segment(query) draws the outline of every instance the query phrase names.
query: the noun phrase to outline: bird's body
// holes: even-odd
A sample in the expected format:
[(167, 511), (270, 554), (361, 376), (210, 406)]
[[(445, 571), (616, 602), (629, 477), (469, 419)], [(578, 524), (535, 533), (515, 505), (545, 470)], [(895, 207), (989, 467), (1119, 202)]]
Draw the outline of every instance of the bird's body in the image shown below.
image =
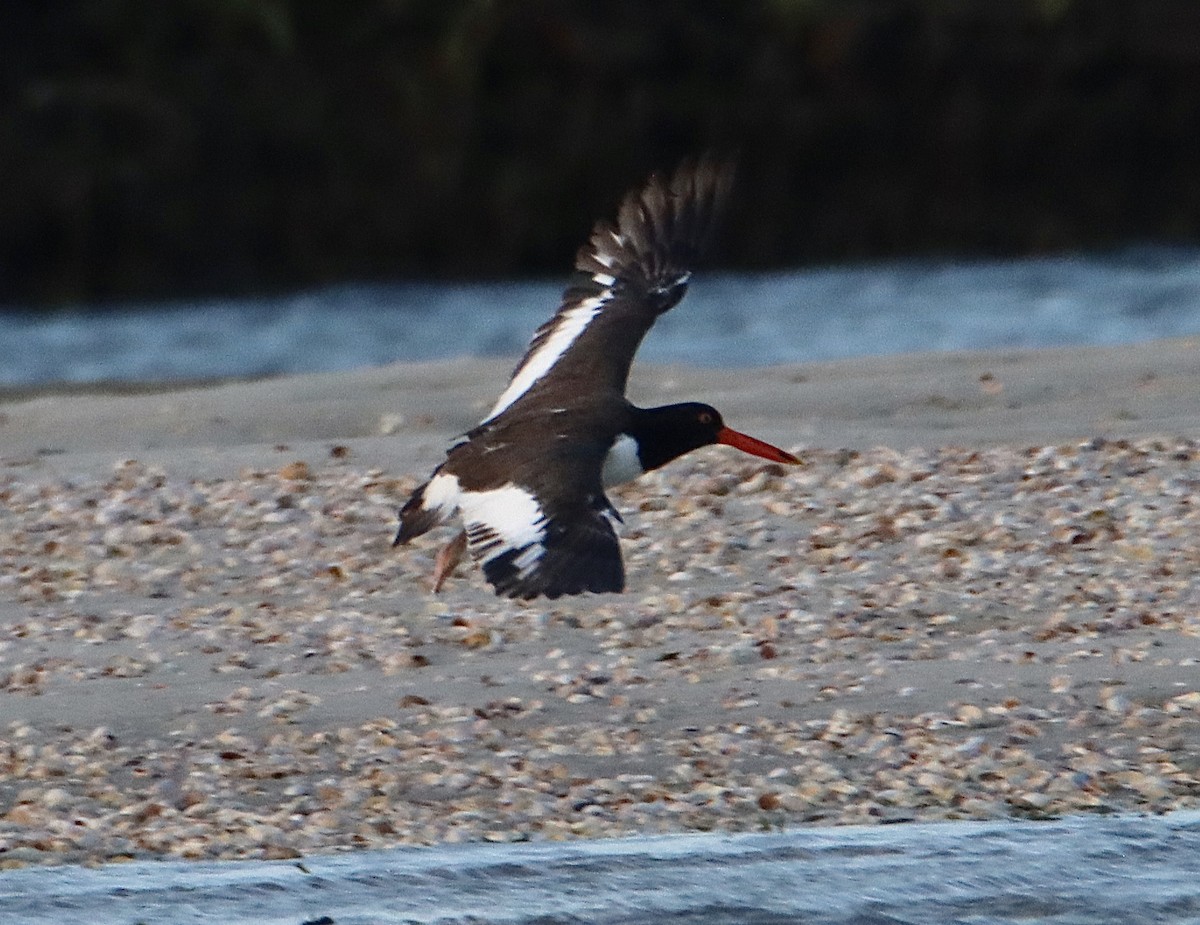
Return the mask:
[(624, 573), (615, 527), (621, 518), (603, 491), (703, 446), (722, 442), (776, 462), (798, 463), (791, 454), (725, 427), (716, 409), (694, 402), (641, 410), (627, 401), (624, 392), (633, 355), (656, 318), (679, 302), (729, 185), (729, 172), (709, 163), (679, 169), (669, 186), (656, 177), (622, 203), (616, 227), (601, 221), (575, 261), (580, 281), (566, 291), (560, 310), (538, 331), (508, 385), (487, 416), (448, 451), (447, 458), (402, 507), (396, 544), (402, 544), (458, 514), (465, 529), (439, 556), (435, 590), (453, 568), (466, 544), (498, 594), (523, 598), (624, 590)]

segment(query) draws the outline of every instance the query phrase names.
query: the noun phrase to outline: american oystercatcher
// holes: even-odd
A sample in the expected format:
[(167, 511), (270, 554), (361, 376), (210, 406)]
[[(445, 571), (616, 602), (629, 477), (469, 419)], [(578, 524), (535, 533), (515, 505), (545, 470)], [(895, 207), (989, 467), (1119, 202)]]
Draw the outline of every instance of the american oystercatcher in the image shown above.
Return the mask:
[(627, 379), (637, 347), (658, 316), (679, 303), (731, 184), (731, 171), (711, 161), (681, 167), (668, 184), (656, 175), (622, 202), (615, 225), (601, 220), (574, 261), (578, 274), (555, 315), (539, 328), (507, 387), (486, 417), (448, 450), (446, 459), (403, 505), (394, 546), (406, 543), (458, 513), (466, 528), (438, 554), (433, 584), (436, 593), (468, 547), (497, 594), (521, 599), (624, 590), (624, 568), (614, 524), (622, 520), (603, 491), (701, 447), (721, 443), (778, 463), (800, 463), (792, 454), (727, 427), (714, 407), (692, 402), (645, 409), (633, 406), (625, 397)]

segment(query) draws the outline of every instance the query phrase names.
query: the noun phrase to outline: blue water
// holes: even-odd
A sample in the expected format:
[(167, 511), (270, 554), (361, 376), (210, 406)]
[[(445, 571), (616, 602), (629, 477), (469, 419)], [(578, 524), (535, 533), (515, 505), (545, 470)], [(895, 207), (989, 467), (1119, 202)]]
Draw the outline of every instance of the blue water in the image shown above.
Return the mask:
[[(644, 361), (714, 366), (748, 366), (911, 351), (1126, 343), (1200, 332), (1200, 249), (1141, 248), (1101, 255), (970, 263), (901, 263), (743, 276), (698, 275), (684, 303), (660, 319), (638, 356)], [(237, 377), (347, 369), (396, 361), (521, 354), (532, 333), (557, 307), (563, 280), (536, 283), (348, 285), (266, 299), (212, 300), (58, 313), (48, 317), (12, 311), (0, 314), (0, 386), (108, 380), (143, 381)]]
[(1200, 922), (1200, 812), (1153, 817), (1084, 817), (1048, 822), (949, 823), (800, 830), (786, 833), (736, 836), (694, 835), (546, 845), (472, 845), (313, 857), (300, 862), (134, 863), (95, 870), (37, 869), (0, 873), (0, 921), (33, 925), (62, 925), (84, 921), (121, 925), (144, 923), (255, 925), (425, 923), (443, 925), (621, 925), (669, 923), (673, 925), (910, 925), (1033, 923), (1064, 925), (1169, 925)]

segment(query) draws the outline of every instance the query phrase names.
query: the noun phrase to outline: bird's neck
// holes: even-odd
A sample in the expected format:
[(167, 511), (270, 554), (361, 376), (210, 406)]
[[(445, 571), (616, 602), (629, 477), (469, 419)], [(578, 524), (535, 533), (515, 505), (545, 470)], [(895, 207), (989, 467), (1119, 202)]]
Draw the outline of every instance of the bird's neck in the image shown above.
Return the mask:
[(681, 426), (677, 404), (650, 408), (632, 408), (632, 413), (622, 433), (618, 438), (609, 454), (610, 461), (618, 451), (628, 462), (624, 471), (633, 471), (633, 461), (638, 466), (637, 471), (627, 476), (626, 480), (658, 468), (703, 445), (706, 441)]

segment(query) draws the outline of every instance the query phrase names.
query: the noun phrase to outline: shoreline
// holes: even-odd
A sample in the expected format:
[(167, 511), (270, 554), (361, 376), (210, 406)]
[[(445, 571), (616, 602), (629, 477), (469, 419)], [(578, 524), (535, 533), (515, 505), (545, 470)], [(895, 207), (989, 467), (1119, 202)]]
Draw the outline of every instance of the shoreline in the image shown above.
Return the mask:
[(389, 548), (395, 508), (500, 389), (511, 361), (452, 361), (125, 395), (51, 394), (0, 403), (0, 486), (6, 505), (0, 555), (0, 788), (0, 867), (142, 858), (299, 857), (309, 852), (484, 840), (547, 840), (838, 823), (1019, 817), (1200, 808), (1200, 593), (1193, 588), (1200, 512), (1192, 507), (1200, 448), (1200, 338), (1116, 347), (882, 357), (761, 370), (635, 369), (630, 398), (640, 403), (709, 400), (733, 425), (800, 453), (808, 465), (792, 471), (708, 449), (615, 492), (631, 589), (626, 594), (523, 604), (494, 598), (473, 569), (464, 569), (437, 598), (425, 586), (440, 535), (401, 551)]
[[(938, 352), (876, 356), (774, 367), (717, 369), (634, 365), (629, 398), (644, 405), (691, 399), (715, 404), (728, 419), (781, 444), (859, 449), (1013, 444), (1043, 445), (1100, 436), (1113, 438), (1194, 433), (1200, 428), (1200, 336), (1115, 346)], [(53, 386), (0, 393), (0, 468), (64, 472), (81, 458), (85, 467), (120, 458), (174, 462), (173, 452), (187, 447), (229, 450), (236, 460), (217, 472), (233, 475), (250, 448), (261, 450), (262, 465), (274, 463), (271, 447), (292, 443), (301, 451), (357, 440), (360, 462), (401, 473), (437, 462), (448, 440), (474, 425), (506, 383), (513, 359), (459, 359), (274, 378), (171, 384), (139, 383)]]

